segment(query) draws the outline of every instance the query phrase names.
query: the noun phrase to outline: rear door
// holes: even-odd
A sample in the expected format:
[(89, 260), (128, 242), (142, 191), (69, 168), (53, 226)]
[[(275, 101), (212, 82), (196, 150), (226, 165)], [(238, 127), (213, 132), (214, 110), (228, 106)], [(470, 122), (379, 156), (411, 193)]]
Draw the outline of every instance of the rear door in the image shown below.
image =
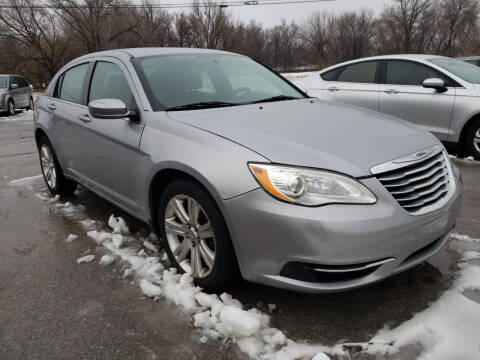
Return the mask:
[(52, 133), (51, 140), (61, 164), (64, 172), (77, 178), (79, 166), (83, 156), (80, 144), (88, 140), (81, 137), (81, 128), (83, 124), (81, 117), (87, 110), (85, 97), (86, 79), (91, 66), (91, 62), (84, 62), (72, 66), (61, 74), (58, 79), (55, 88), (53, 96), (46, 99), (46, 104), (42, 105), (50, 115), (52, 127), (51, 132)]
[[(385, 68), (380, 87), (380, 93), (379, 110), (384, 113), (395, 116), (413, 123), (429, 131), (442, 140), (447, 140), (449, 129), (455, 98), (455, 87), (451, 85), (452, 80), (437, 71), (437, 70), (418, 62), (403, 60), (389, 60), (385, 62)], [(429, 78), (442, 78), (449, 87), (447, 91), (442, 93), (434, 89), (423, 88), (423, 81)]]
[(330, 74), (326, 74), (322, 76), (326, 82), (326, 87), (323, 92), (323, 97), (330, 100), (363, 107), (378, 111), (379, 105), (379, 61), (364, 61), (348, 65), (339, 70)]
[(104, 99), (118, 99), (123, 101), (129, 110), (137, 113), (137, 119), (128, 118), (111, 120), (99, 119), (91, 117), (86, 108), (81, 114), (85, 120), (78, 131), (79, 147), (78, 169), (79, 175), (92, 189), (108, 197), (127, 210), (138, 214), (140, 207), (138, 196), (140, 184), (137, 177), (139, 173), (138, 169), (144, 161), (144, 156), (139, 149), (139, 145), (144, 123), (141, 113), (137, 107), (140, 102), (132, 79), (125, 65), (119, 59), (109, 58), (98, 58), (93, 67), (88, 87), (86, 91), (87, 103), (93, 100)]

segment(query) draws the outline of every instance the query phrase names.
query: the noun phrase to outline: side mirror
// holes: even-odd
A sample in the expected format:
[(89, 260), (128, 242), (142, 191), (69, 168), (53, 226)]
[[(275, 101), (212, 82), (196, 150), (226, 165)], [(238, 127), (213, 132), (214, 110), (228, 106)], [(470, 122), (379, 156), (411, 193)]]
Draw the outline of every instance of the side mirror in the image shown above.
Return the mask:
[(18, 88), (18, 84), (11, 84), (10, 87), (11, 90), (17, 89)]
[(445, 92), (448, 90), (446, 86), (445, 87), (445, 83), (442, 79), (438, 78), (431, 78), (424, 80), (423, 85), (424, 88), (431, 88), (436, 90), (441, 93)]
[(124, 102), (120, 100), (116, 99), (100, 99), (91, 101), (88, 105), (89, 113), (93, 118), (104, 119), (120, 119), (128, 117), (131, 115), (128, 111), (126, 106)]

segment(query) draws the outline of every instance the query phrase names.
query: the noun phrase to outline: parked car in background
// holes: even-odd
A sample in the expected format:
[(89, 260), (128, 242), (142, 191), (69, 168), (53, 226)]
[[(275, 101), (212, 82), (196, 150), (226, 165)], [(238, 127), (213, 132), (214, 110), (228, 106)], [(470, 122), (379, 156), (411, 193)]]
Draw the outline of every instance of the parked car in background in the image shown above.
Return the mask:
[(458, 59), (466, 62), (476, 66), (480, 66), (480, 56), (469, 56), (471, 57), (466, 57), (458, 58)]
[(15, 110), (24, 108), (27, 109), (33, 109), (33, 104), (32, 87), (27, 82), (23, 76), (17, 75), (0, 75), (0, 112), (6, 112), (12, 116), (15, 114)]
[(310, 95), (338, 102), (360, 106), (401, 118), (428, 130), (448, 145), (458, 147), (462, 153), (480, 159), (480, 68), (463, 61), (446, 57), (427, 55), (391, 55), (359, 59), (332, 66), (296, 83)]
[(311, 98), (280, 76), (247, 57), (227, 52), (196, 49), (138, 48), (94, 53), (75, 59), (58, 72), (44, 94), (38, 97), (34, 112), (35, 134), (43, 174), (49, 190), (54, 194), (70, 194), (78, 182), (151, 226), (162, 241), (172, 263), (181, 272), (191, 273), (197, 284), (211, 291), (228, 285), (239, 271), (245, 279), (284, 288), (312, 292), (328, 292), (354, 288), (374, 282), (412, 267), (433, 255), (445, 244), (461, 207), (462, 179), (437, 138), (426, 131), (393, 117)]

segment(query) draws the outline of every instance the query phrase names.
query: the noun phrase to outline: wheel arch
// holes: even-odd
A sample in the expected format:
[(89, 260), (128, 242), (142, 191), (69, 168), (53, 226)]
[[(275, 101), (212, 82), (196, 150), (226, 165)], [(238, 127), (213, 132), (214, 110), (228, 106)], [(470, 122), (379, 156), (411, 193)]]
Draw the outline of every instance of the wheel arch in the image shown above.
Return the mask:
[(222, 210), (217, 201), (218, 195), (213, 186), (200, 175), (189, 169), (186, 169), (182, 167), (171, 164), (170, 166), (157, 170), (151, 178), (148, 189), (148, 202), (149, 220), (153, 229), (157, 235), (159, 234), (157, 221), (156, 220), (158, 212), (158, 205), (162, 194), (166, 186), (174, 180), (183, 179), (190, 180), (203, 188), (211, 197), (217, 206), (225, 220), (225, 217)]
[(465, 141), (465, 137), (467, 133), (467, 131), (472, 124), (479, 119), (480, 119), (480, 112), (471, 116), (468, 121), (464, 124), (460, 133), (459, 140), (459, 146), (463, 148), (464, 146)]

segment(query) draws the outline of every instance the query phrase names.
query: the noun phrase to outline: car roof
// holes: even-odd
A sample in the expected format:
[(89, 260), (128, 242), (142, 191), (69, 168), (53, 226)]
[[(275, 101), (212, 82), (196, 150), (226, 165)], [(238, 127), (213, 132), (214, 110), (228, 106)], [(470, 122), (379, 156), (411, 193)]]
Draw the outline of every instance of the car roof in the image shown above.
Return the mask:
[(23, 75), (13, 74), (0, 74), (0, 76), (16, 76), (25, 77)]
[(110, 50), (98, 52), (87, 54), (78, 58), (74, 59), (75, 62), (79, 60), (93, 57), (110, 56), (122, 58), (133, 58), (151, 56), (171, 55), (202, 54), (219, 54), (217, 55), (226, 54), (232, 55), (243, 56), (241, 55), (230, 52), (218, 50), (203, 49), (195, 48), (186, 48), (164, 47), (152, 47), (148, 48), (130, 48)]
[(319, 72), (322, 73), (332, 69), (342, 66), (364, 61), (380, 60), (395, 59), (409, 60), (426, 61), (435, 58), (447, 58), (443, 56), (434, 55), (422, 54), (396, 54), (392, 55), (385, 55), (369, 57), (361, 58), (356, 59), (341, 63), (333, 65)]

